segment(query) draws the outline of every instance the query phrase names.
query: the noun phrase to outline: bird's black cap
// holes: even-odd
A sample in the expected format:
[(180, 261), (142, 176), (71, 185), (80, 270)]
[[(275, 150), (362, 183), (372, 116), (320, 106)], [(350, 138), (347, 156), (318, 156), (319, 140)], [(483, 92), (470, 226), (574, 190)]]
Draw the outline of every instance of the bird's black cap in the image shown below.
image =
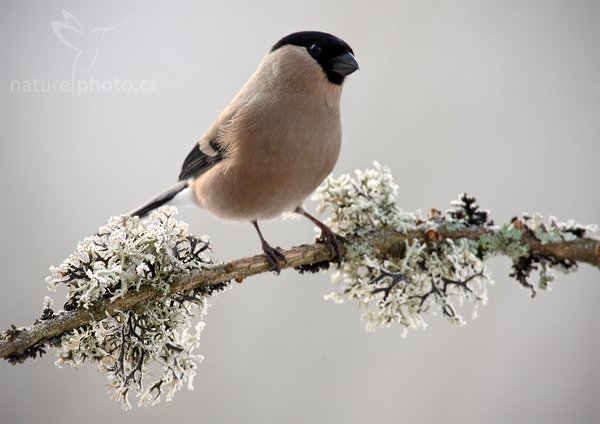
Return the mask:
[(271, 52), (276, 50), (285, 45), (293, 45), (306, 48), (308, 52), (321, 66), (329, 81), (338, 85), (342, 84), (346, 76), (358, 69), (358, 64), (353, 55), (353, 50), (346, 42), (335, 36), (327, 33), (315, 31), (304, 31), (290, 34), (280, 40), (272, 47)]

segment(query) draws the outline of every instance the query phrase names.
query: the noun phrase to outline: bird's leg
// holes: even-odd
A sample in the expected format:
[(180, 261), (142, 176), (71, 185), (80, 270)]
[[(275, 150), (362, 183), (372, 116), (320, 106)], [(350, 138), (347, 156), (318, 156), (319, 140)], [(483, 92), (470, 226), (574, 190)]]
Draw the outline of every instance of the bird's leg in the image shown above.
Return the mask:
[(343, 237), (338, 235), (332, 231), (329, 227), (313, 216), (305, 211), (300, 205), (295, 211), (295, 212), (304, 216), (314, 223), (321, 231), (319, 241), (324, 242), (327, 246), (329, 250), (334, 256), (334, 260), (340, 265), (342, 258), (340, 246), (338, 239), (343, 239)]
[(262, 249), (264, 253), (267, 260), (272, 267), (273, 271), (277, 274), (279, 274), (281, 269), (279, 265), (279, 261), (282, 261), (283, 263), (287, 263), (287, 259), (285, 257), (280, 251), (270, 245), (264, 238), (259, 228), (257, 221), (251, 221), (255, 228), (261, 241)]

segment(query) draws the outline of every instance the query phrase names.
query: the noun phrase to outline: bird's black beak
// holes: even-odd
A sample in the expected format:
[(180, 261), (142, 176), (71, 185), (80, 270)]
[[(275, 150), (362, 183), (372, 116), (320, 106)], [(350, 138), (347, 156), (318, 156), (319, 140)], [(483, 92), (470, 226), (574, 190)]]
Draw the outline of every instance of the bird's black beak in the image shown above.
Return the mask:
[(344, 53), (344, 54), (334, 57), (332, 61), (332, 66), (331, 70), (336, 73), (344, 77), (354, 72), (360, 68), (354, 56), (349, 52)]

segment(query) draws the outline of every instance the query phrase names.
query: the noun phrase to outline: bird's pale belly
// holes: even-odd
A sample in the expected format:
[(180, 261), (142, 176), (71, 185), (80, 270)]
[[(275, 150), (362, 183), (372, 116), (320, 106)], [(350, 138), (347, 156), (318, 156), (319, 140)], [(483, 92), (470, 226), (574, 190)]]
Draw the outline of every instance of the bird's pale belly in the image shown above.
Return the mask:
[[(284, 156), (273, 153), (237, 161), (225, 159), (196, 180), (192, 186), (195, 199), (201, 206), (222, 219), (240, 221), (273, 219), (286, 212), (295, 210), (314, 191), (333, 169), (339, 154), (340, 143), (336, 141), (322, 144), (313, 149), (292, 155), (288, 150)], [(243, 163), (244, 167), (237, 167), (235, 163)]]

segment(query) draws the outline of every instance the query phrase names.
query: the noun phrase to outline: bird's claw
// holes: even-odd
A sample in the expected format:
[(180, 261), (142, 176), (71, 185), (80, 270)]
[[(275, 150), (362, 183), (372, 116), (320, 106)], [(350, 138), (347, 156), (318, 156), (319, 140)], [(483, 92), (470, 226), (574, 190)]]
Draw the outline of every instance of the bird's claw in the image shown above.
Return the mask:
[(288, 263), (286, 257), (276, 248), (274, 248), (265, 241), (262, 241), (262, 249), (267, 260), (271, 266), (274, 273), (278, 275), (280, 273), (281, 269), (278, 262)]
[(346, 238), (335, 233), (328, 227), (324, 226), (322, 229), (321, 234), (318, 240), (320, 242), (325, 243), (328, 248), (330, 253), (334, 255), (333, 259), (339, 266), (341, 263), (343, 258), (341, 252), (340, 244), (339, 241), (346, 242), (347, 240)]

